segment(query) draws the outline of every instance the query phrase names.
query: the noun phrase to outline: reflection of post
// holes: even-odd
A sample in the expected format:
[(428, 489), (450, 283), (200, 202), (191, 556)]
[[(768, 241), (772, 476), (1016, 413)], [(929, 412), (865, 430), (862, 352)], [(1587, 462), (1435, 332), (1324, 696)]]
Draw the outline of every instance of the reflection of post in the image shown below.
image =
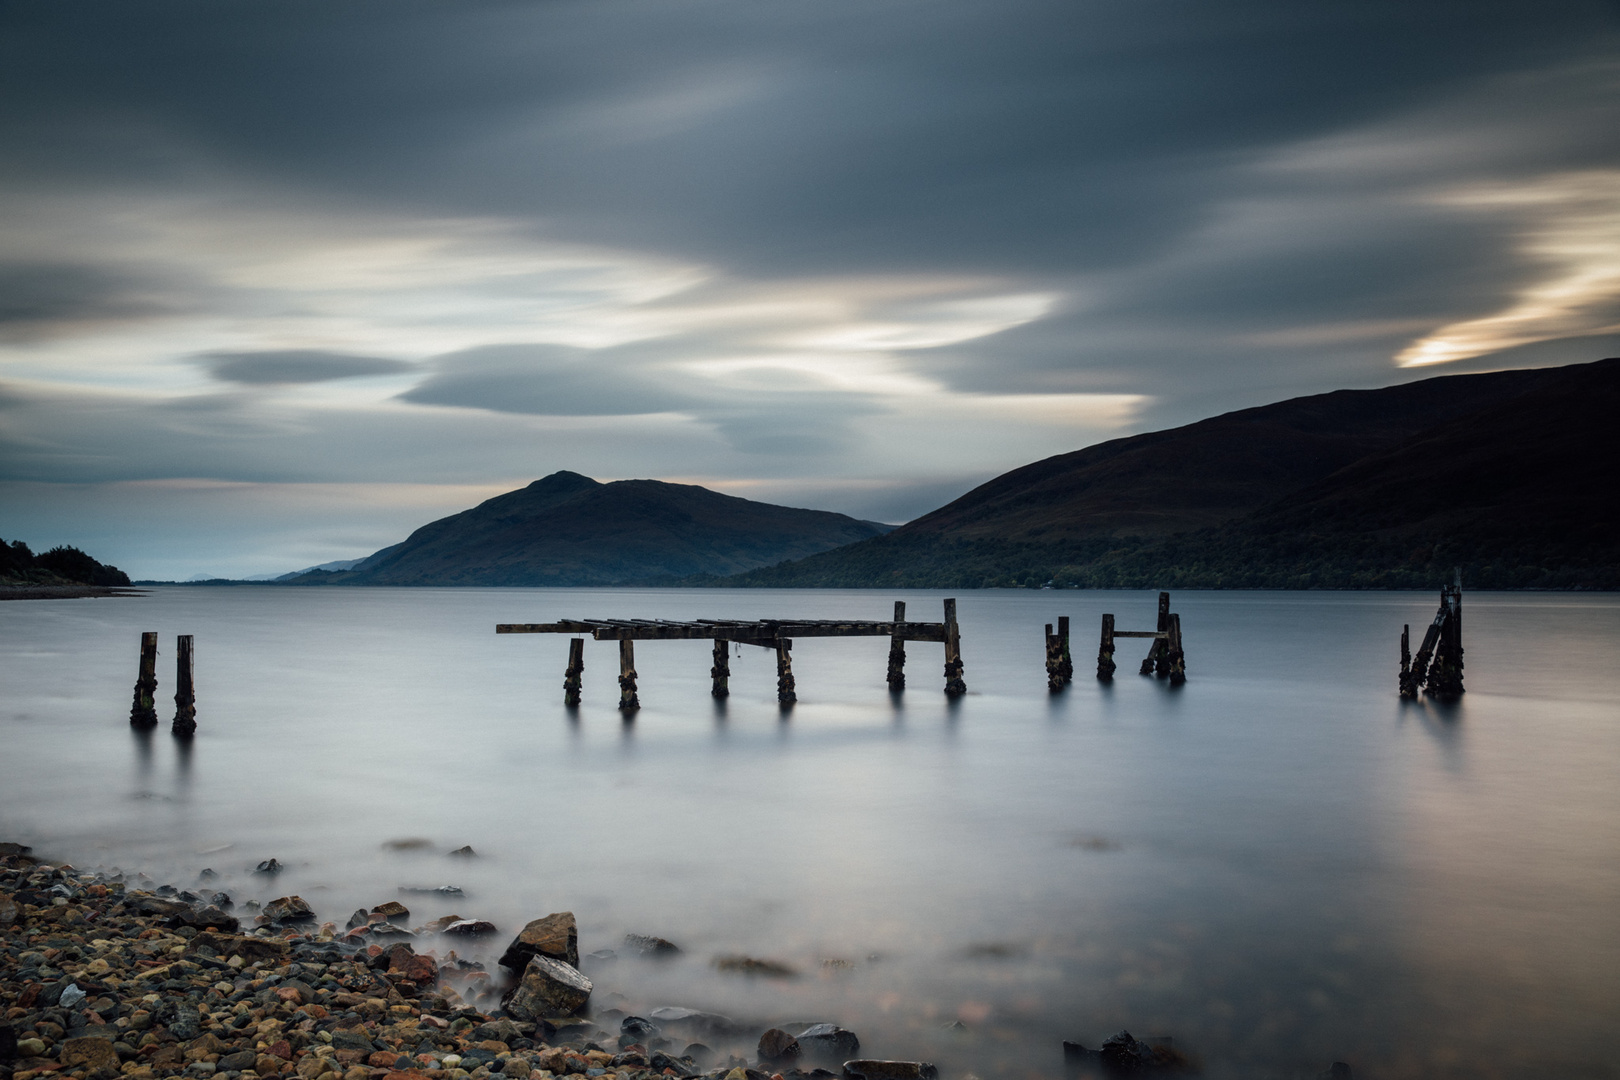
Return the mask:
[(792, 669), (790, 652), (792, 641), (785, 638), (777, 638), (776, 650), (778, 677), (778, 701), (783, 704), (790, 704), (796, 702), (796, 685)]
[(713, 647), (713, 662), (711, 668), (712, 685), (711, 696), (717, 699), (729, 697), (729, 655), (730, 641), (716, 638)]
[(129, 723), (138, 728), (152, 728), (158, 721), (155, 709), (155, 692), (157, 687), (156, 664), (158, 645), (158, 633), (145, 631), (141, 636), (141, 643), (138, 673)]
[(1099, 681), (1110, 682), (1117, 667), (1114, 659), (1114, 615), (1105, 613), (1102, 617), (1101, 634), (1097, 664), (1097, 677)]
[(963, 678), (963, 664), (960, 652), (960, 639), (955, 598), (944, 599), (945, 643), (944, 641), (945, 657), (944, 673), (945, 679), (945, 693), (949, 696), (959, 696), (966, 693), (966, 687)]
[(194, 683), (193, 635), (180, 635), (177, 639), (177, 690), (175, 698), (177, 709), (172, 725), (172, 732), (177, 735), (190, 736), (196, 731)]
[(625, 711), (634, 711), (640, 708), (637, 694), (636, 683), (637, 674), (634, 666), (633, 643), (631, 639), (625, 638), (619, 641), (621, 671), (619, 682), (621, 693), (619, 708)]
[(565, 692), (565, 706), (579, 706), (581, 700), (583, 661), (583, 647), (584, 643), (582, 638), (570, 639), (568, 664), (565, 673), (565, 680), (563, 685)]
[(905, 620), (906, 605), (904, 601), (895, 601), (894, 606), (894, 618), (895, 629), (891, 637), (888, 664), (887, 678), (888, 686), (891, 691), (902, 691), (905, 686), (904, 668), (906, 659), (904, 639), (900, 629)]

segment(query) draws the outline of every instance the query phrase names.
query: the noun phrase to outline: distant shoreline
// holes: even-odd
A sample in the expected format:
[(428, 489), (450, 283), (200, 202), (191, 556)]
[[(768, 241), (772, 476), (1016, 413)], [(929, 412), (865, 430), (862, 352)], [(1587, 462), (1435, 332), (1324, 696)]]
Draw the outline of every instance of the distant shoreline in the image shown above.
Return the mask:
[(114, 597), (132, 597), (148, 595), (146, 590), (130, 588), (87, 585), (0, 585), (0, 601), (17, 600), (68, 599)]

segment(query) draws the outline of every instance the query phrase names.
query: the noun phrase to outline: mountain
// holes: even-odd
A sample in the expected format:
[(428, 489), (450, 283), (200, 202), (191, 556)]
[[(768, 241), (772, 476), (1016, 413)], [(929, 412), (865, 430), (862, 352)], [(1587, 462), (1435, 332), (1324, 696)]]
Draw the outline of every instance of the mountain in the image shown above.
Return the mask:
[(1179, 428), (1112, 441), (1015, 469), (887, 535), (805, 559), (740, 575), (727, 584), (862, 587), (1068, 584), (1092, 587), (1431, 587), (1459, 565), (1475, 587), (1620, 588), (1620, 499), (1620, 439), (1613, 424), (1620, 405), (1620, 359), (1567, 367), (1439, 377), (1381, 390), (1333, 392), (1230, 413)]
[(669, 581), (694, 575), (726, 575), (826, 550), (881, 534), (890, 527), (829, 512), (783, 507), (720, 494), (698, 486), (637, 479), (605, 483), (564, 470), (487, 501), (474, 508), (424, 525), (401, 543), (378, 551), (348, 571), (312, 571), (286, 580), (290, 584), (431, 585), (442, 586), (590, 586)]

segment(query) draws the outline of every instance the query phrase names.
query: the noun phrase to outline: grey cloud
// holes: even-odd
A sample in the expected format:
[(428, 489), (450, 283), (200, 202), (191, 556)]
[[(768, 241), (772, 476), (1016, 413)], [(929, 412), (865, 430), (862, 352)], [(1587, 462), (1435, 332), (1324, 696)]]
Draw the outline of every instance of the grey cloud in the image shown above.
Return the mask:
[(413, 370), (417, 365), (395, 359), (313, 350), (272, 350), (268, 351), (209, 353), (200, 358), (217, 380), (247, 385), (309, 384), (342, 379), (399, 373)]
[(127, 274), (96, 266), (53, 263), (0, 263), (0, 337), (24, 340), (58, 334), (93, 323), (151, 317), (175, 312), (176, 304), (130, 278)]
[(644, 414), (679, 410), (694, 404), (697, 399), (670, 386), (671, 379), (646, 372), (623, 350), (591, 350), (552, 344), (511, 344), (480, 347), (436, 358), (431, 365), (432, 375), (399, 397), (418, 404), (475, 408), (507, 413), (560, 416), (603, 416)]

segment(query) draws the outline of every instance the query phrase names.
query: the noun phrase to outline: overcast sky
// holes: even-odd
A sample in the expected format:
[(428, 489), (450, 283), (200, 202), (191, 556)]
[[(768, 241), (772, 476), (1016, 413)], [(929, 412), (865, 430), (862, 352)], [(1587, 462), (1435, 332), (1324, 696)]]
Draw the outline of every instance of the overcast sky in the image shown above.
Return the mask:
[(1594, 2), (923, 0), (598, 0), (185, 3), (0, 1), (0, 536), (42, 547), (71, 542), (141, 577), (263, 573), (371, 553), (424, 522), (557, 470), (699, 483), (733, 494), (899, 522), (931, 509), (1005, 469), (1093, 442), (1301, 394), (1474, 370), (1586, 361), (1620, 353), (1620, 7)]

